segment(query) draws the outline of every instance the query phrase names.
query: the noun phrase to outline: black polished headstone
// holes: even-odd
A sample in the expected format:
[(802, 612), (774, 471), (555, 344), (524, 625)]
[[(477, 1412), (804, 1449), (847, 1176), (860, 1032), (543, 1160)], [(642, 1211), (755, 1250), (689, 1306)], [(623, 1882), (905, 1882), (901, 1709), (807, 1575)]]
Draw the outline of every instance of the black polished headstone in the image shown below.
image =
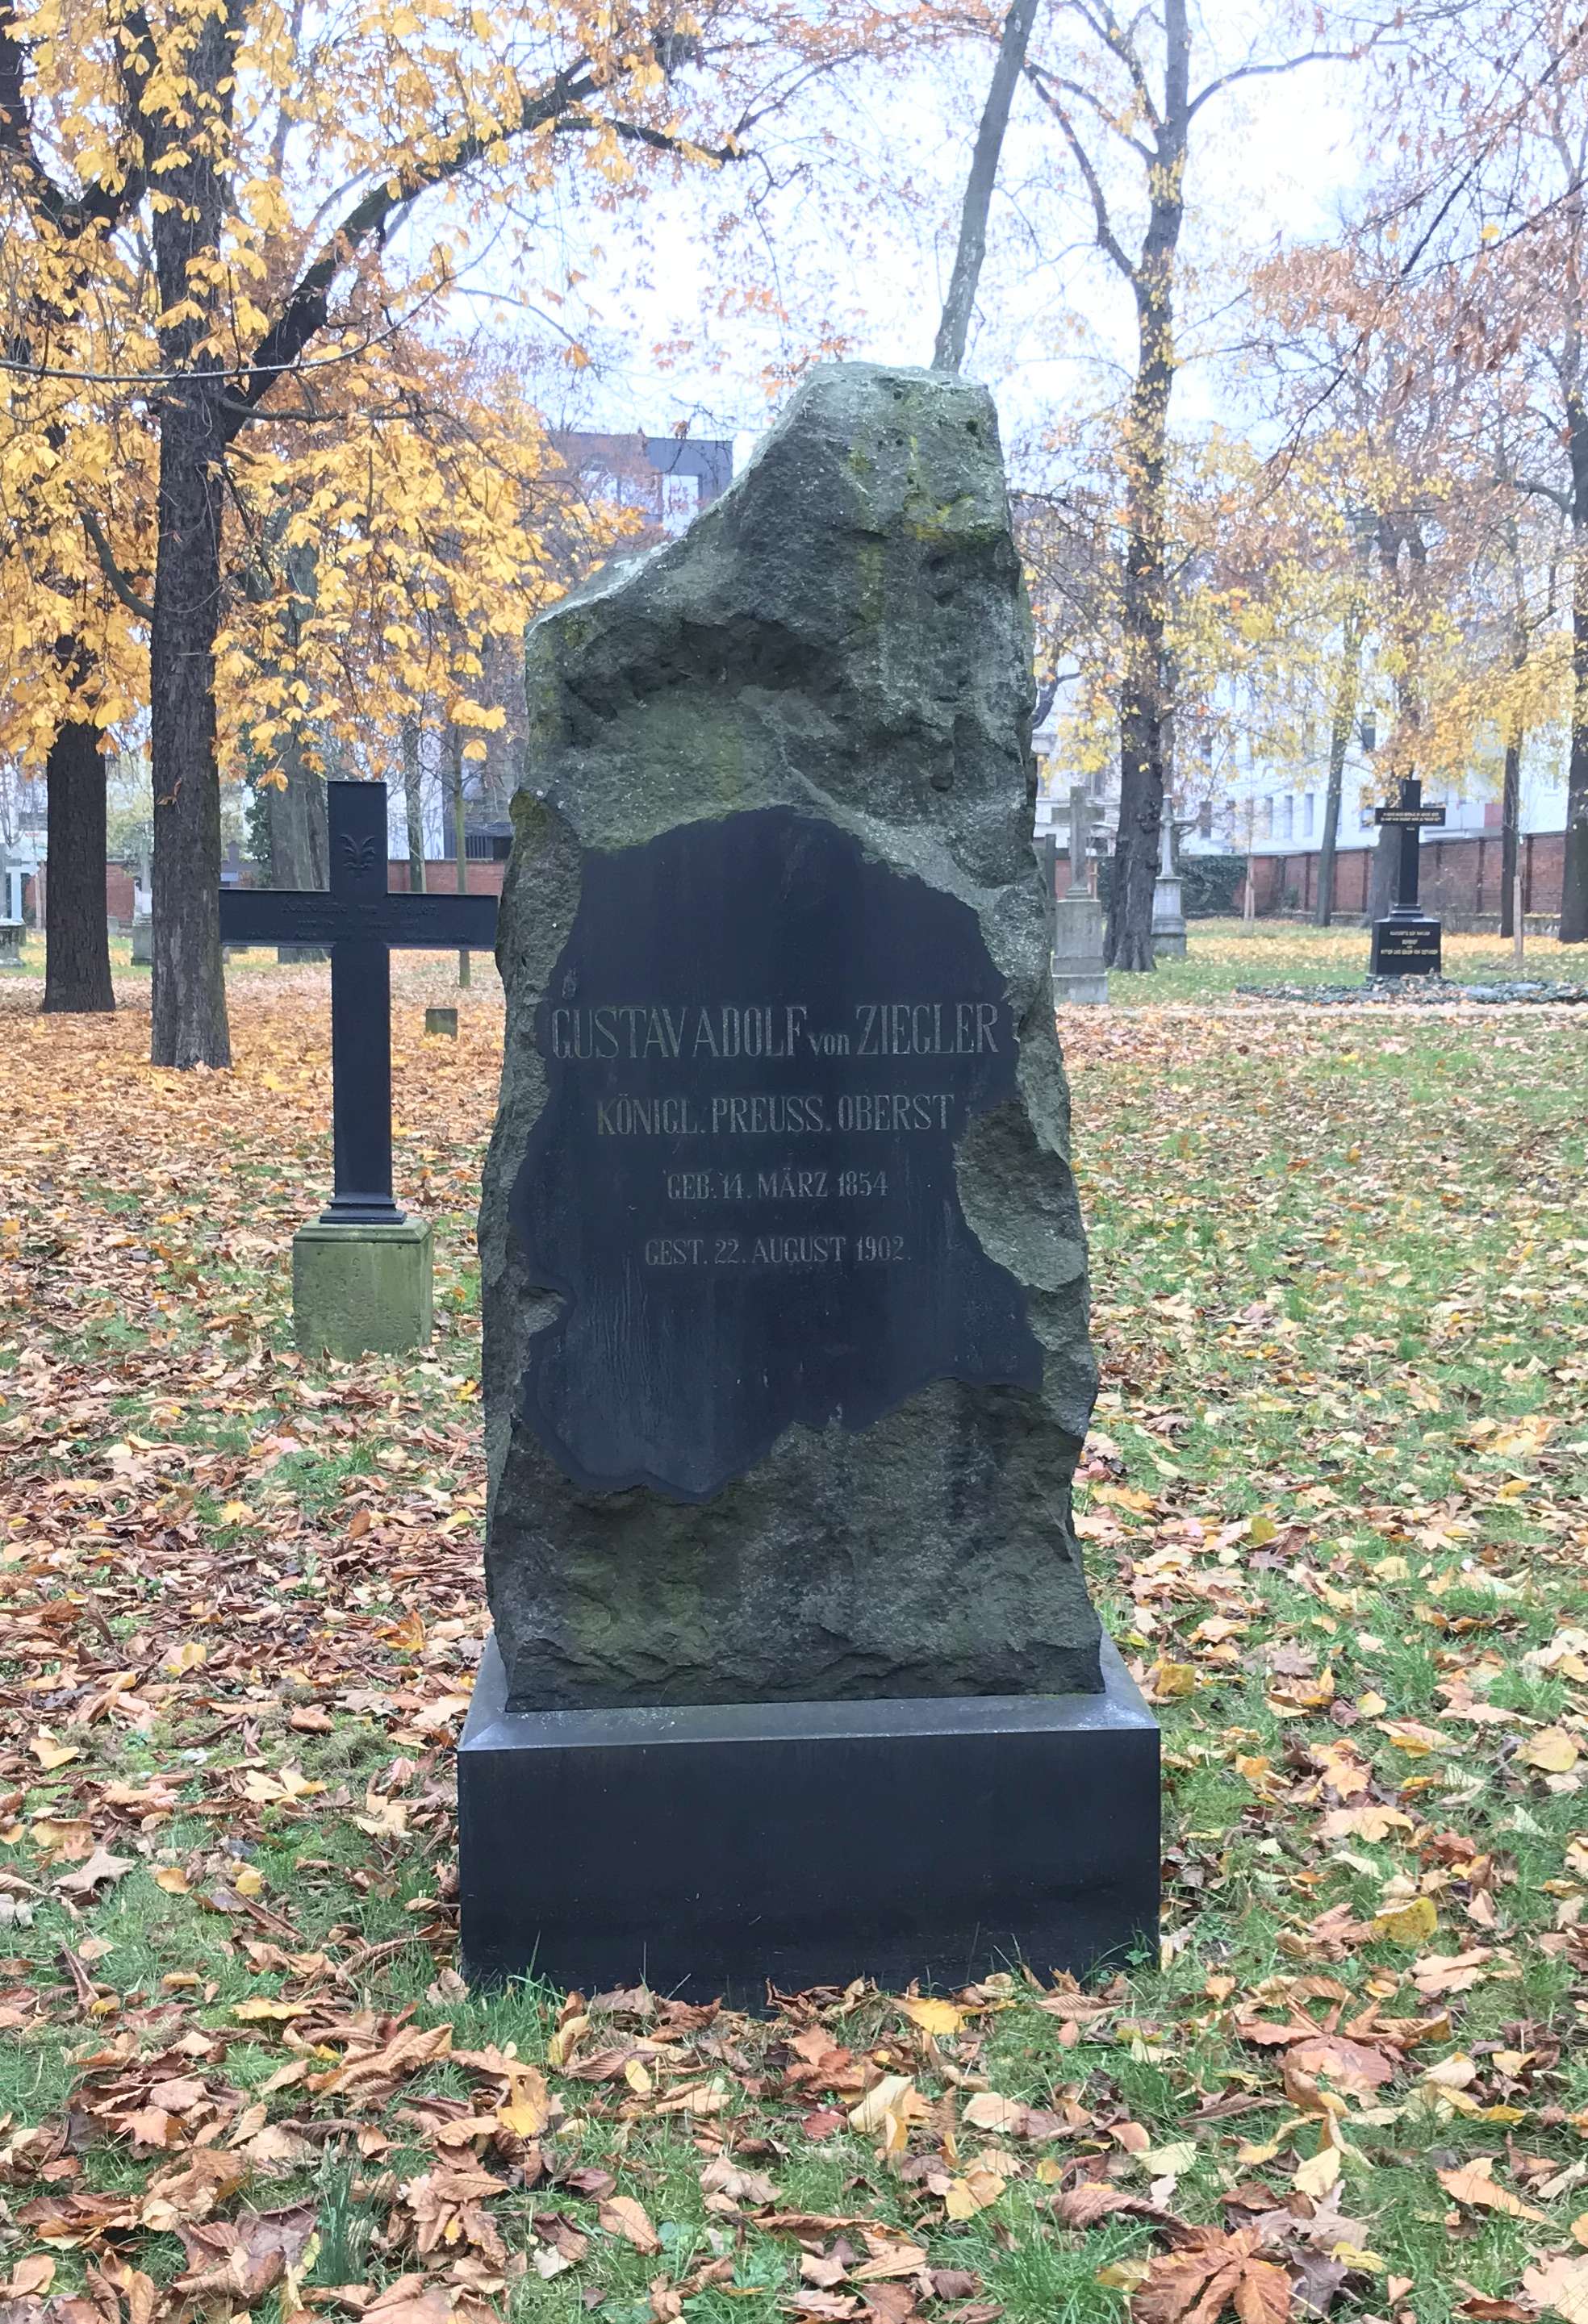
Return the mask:
[(1400, 918), (1393, 917), (1375, 924), (1371, 951), (1371, 973), (1380, 976), (1427, 973), (1439, 975), (1442, 964), (1442, 925), (1437, 919), (1408, 915)]
[(934, 1379), (1039, 1388), (1043, 1363), (1019, 1286), (967, 1228), (956, 1180), (956, 1148), (970, 1119), (1013, 1098), (1018, 1047), (1005, 988), (968, 906), (878, 862), (833, 823), (780, 807), (697, 823), (590, 862), (577, 915), (538, 1019), (549, 1089), (513, 1191), (513, 1221), (534, 1278), (564, 1296), (561, 1313), (530, 1342), (523, 1416), (567, 1474), (595, 1492), (646, 1485), (679, 1500), (703, 1500), (759, 1461), (792, 1425), (864, 1430)]

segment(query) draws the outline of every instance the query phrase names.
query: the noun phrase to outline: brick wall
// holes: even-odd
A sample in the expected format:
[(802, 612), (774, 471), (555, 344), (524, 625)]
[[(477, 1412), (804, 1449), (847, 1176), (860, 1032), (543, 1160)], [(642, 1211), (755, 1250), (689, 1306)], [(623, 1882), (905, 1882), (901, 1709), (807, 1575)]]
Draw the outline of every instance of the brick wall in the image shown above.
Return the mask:
[[(466, 860), (467, 892), (474, 894), (501, 894), (507, 865), (505, 860)], [(455, 858), (426, 862), (425, 882), (427, 893), (457, 893), (457, 869)], [(392, 892), (409, 892), (409, 864), (406, 857), (391, 859), (388, 869), (388, 887)]]
[[(1498, 832), (1454, 834), (1422, 843), (1419, 900), (1425, 908), (1451, 924), (1498, 918), (1500, 908), (1501, 843)], [(1258, 856), (1254, 864), (1257, 914), (1310, 916), (1316, 900), (1318, 854), (1316, 850), (1279, 856)], [(1565, 834), (1523, 834), (1519, 846), (1524, 910), (1529, 916), (1558, 916), (1564, 875)], [(1340, 848), (1335, 858), (1334, 912), (1340, 918), (1365, 918), (1374, 847)]]
[[(128, 865), (107, 862), (106, 875), (106, 908), (109, 923), (129, 928), (134, 917), (134, 874)], [(506, 866), (505, 861), (467, 861), (467, 891), (475, 894), (501, 894)], [(426, 862), (426, 886), (429, 893), (457, 893), (455, 861), (444, 860)], [(405, 858), (389, 861), (387, 887), (395, 893), (409, 891), (409, 866)], [(30, 875), (23, 883), (23, 915), (28, 923), (37, 925), (37, 880)], [(251, 868), (245, 868), (242, 884), (251, 887), (255, 884)]]
[[(134, 909), (134, 879), (131, 866), (116, 862), (107, 862), (106, 869), (106, 907), (107, 920), (112, 926), (131, 927)], [(38, 927), (38, 874), (29, 873), (23, 881), (23, 918), (29, 926)], [(48, 865), (46, 861), (44, 872), (46, 914), (48, 908)]]

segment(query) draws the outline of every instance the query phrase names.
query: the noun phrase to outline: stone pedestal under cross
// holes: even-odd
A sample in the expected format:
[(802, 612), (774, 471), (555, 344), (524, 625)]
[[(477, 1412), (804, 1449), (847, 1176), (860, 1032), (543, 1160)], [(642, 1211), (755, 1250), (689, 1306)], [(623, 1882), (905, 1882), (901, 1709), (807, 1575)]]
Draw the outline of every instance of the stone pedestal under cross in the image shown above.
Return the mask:
[(383, 784), (334, 780), (328, 785), (330, 884), (328, 891), (222, 889), (219, 934), (227, 945), (281, 943), (328, 945), (331, 957), (334, 1181), (331, 1201), (319, 1220), (303, 1227), (293, 1240), (294, 1328), (300, 1349), (344, 1357), (409, 1348), (429, 1337), (431, 1317), (431, 1250), (429, 1222), (405, 1217), (392, 1198), (389, 950), (493, 949), (497, 905), (494, 896), (390, 893), (387, 887), (387, 799)]

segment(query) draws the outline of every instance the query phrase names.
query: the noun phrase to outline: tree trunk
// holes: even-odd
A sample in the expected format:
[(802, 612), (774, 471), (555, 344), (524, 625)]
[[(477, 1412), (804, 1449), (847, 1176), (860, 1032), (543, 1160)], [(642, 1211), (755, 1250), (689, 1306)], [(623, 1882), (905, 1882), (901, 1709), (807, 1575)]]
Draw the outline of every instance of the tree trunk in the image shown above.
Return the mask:
[(1573, 699), (1559, 937), (1562, 943), (1588, 942), (1588, 410), (1574, 397), (1572, 401), (1571, 450), (1574, 479), (1573, 507), (1574, 560), (1572, 650)]
[(48, 883), (44, 1011), (55, 1013), (104, 1013), (115, 1009), (109, 957), (106, 885), (106, 785), (99, 731), (89, 722), (69, 719), (57, 729), (47, 759)]
[(1500, 933), (1504, 937), (1515, 936), (1515, 884), (1519, 868), (1520, 776), (1524, 734), (1520, 720), (1513, 718), (1509, 723), (1505, 742), (1501, 808), (1501, 881)]
[(170, 1067), (228, 1066), (231, 1059), (219, 939), (218, 899), (222, 854), (213, 680), (220, 586), (221, 440), (215, 395), (208, 383), (183, 383), (169, 390), (162, 417), (158, 542), (151, 658), (152, 752), (153, 770), (152, 997), (152, 1063)]
[[(328, 887), (328, 842), (326, 788), (323, 778), (306, 763), (300, 735), (295, 731), (286, 742), (282, 754), (287, 782), (284, 789), (272, 786), (266, 793), (272, 855), (272, 885), (277, 889), (322, 890)], [(276, 947), (279, 963), (321, 962), (328, 956), (325, 946), (286, 943)]]
[(1332, 721), (1325, 807), (1318, 868), (1315, 922), (1319, 927), (1331, 926), (1334, 909), (1335, 867), (1344, 765), (1356, 714), (1363, 629), (1363, 610), (1360, 580), (1354, 586), (1344, 616)]
[[(291, 727), (280, 752), (285, 787), (272, 786), (265, 795), (272, 857), (271, 881), (273, 888), (296, 890), (325, 890), (328, 886), (328, 835), (325, 777), (309, 764), (305, 746), (312, 734), (300, 723)], [(318, 574), (314, 552), (308, 544), (296, 543), (287, 551), (286, 568), (291, 590), (289, 635), (296, 650), (316, 604)], [(329, 956), (326, 946), (286, 943), (277, 946), (278, 963), (285, 964), (323, 961)]]
[[(154, 800), (152, 1062), (171, 1067), (227, 1066), (231, 1061), (219, 936), (220, 808), (214, 693), (215, 641), (221, 617), (221, 542), (226, 383), (207, 347), (213, 321), (201, 302), (225, 299), (217, 281), (230, 193), (217, 164), (228, 152), (245, 0), (219, 0), (178, 19), (180, 39), (155, 83), (143, 82), (140, 99), (146, 145), (162, 194), (151, 225), (155, 272), (167, 321), (157, 327), (162, 364), (172, 375), (160, 400), (160, 456), (156, 566), (151, 641), (151, 738)], [(171, 106), (166, 82), (186, 72), (185, 111)], [(208, 115), (213, 131), (200, 136), (190, 124)]]
[[(1380, 564), (1389, 600), (1397, 658), (1394, 727), (1381, 768), (1389, 798), (1398, 796), (1399, 782), (1417, 776), (1424, 719), (1421, 681), (1422, 651), (1426, 632), (1426, 550), (1418, 519), (1403, 512), (1381, 515), (1377, 525)], [(1386, 917), (1397, 902), (1399, 883), (1400, 833), (1397, 826), (1381, 825), (1372, 862), (1369, 901), (1369, 923)]]
[[(452, 730), (454, 830), (457, 858), (457, 887), (459, 894), (467, 893), (466, 822), (464, 784), (465, 773), (463, 729), (455, 724)], [(470, 987), (472, 973), (470, 954), (466, 948), (460, 948), (457, 958), (458, 981), (461, 987)]]
[(1400, 847), (1400, 833), (1396, 826), (1385, 825), (1380, 827), (1371, 865), (1368, 911), (1369, 924), (1389, 916), (1398, 897)]
[(1106, 964), (1121, 970), (1144, 973), (1156, 967), (1151, 929), (1153, 899), (1159, 871), (1166, 770), (1165, 530), (1164, 489), (1168, 406), (1171, 379), (1166, 283), (1158, 300), (1140, 299), (1141, 361), (1131, 401), (1126, 437), (1128, 526), (1122, 594), (1123, 669), (1120, 692), (1121, 800), (1106, 932)]
[(1156, 968), (1150, 923), (1159, 857), (1163, 798), (1160, 715), (1155, 689), (1127, 679), (1121, 692), (1121, 802), (1111, 886), (1106, 946), (1107, 965), (1125, 971), (1144, 972)]
[(410, 893), (423, 893), (425, 889), (425, 847), (422, 811), (420, 730), (417, 720), (404, 719), (401, 736), (403, 770), (403, 789), (409, 864)]
[(932, 357), (933, 369), (957, 373), (963, 364), (980, 272), (984, 258), (988, 217), (1014, 89), (1021, 71), (1037, 9), (1037, 0), (1014, 0), (1004, 23), (998, 55), (976, 137), (964, 201), (955, 261)]
[(1170, 398), (1178, 363), (1175, 344), (1174, 272), (1183, 211), (1184, 174), (1188, 122), (1189, 31), (1185, 0), (1165, 0), (1165, 99), (1141, 257), (1131, 276), (1138, 317), (1139, 356), (1124, 430), (1126, 548), (1122, 604), (1122, 670), (1120, 692), (1121, 804), (1106, 936), (1106, 964), (1124, 971), (1149, 971), (1155, 966), (1151, 926), (1164, 805), (1166, 728), (1172, 724), (1172, 706), (1166, 702), (1168, 590), (1167, 435)]

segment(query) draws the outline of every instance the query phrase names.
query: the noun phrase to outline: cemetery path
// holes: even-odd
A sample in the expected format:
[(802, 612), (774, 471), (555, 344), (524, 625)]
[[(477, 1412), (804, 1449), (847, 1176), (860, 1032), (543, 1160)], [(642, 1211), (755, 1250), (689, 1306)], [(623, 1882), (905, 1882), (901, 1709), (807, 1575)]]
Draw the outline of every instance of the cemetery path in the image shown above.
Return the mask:
[(164, 2318), (368, 2314), (383, 2324), (525, 2318), (943, 2320), (1381, 2315), (1406, 2323), (1588, 2316), (1588, 1021), (1510, 1010), (1454, 1023), (1265, 1010), (1077, 1011), (1065, 1020), (1104, 1385), (1083, 1475), (1082, 1526), (1102, 1606), (1165, 1720), (1169, 1842), (1162, 1956), (1084, 1995), (1018, 1964), (952, 1997), (817, 1993), (748, 2021), (646, 1994), (466, 1996), (452, 1963), (450, 1752), (484, 1634), (471, 1210), (494, 1095), (501, 1008), (483, 979), (451, 1044), (419, 1029), (439, 966), (402, 964), (393, 1028), (398, 1196), (437, 1220), (440, 1327), (425, 1360), (320, 1370), (290, 1351), (286, 1250), (328, 1181), (325, 973), (249, 971), (233, 979), (234, 1073), (175, 1076), (146, 1066), (146, 1021), (42, 1019), (1, 993), (14, 1100), (0, 1191), (0, 2258), (6, 2324), (163, 2324)]

